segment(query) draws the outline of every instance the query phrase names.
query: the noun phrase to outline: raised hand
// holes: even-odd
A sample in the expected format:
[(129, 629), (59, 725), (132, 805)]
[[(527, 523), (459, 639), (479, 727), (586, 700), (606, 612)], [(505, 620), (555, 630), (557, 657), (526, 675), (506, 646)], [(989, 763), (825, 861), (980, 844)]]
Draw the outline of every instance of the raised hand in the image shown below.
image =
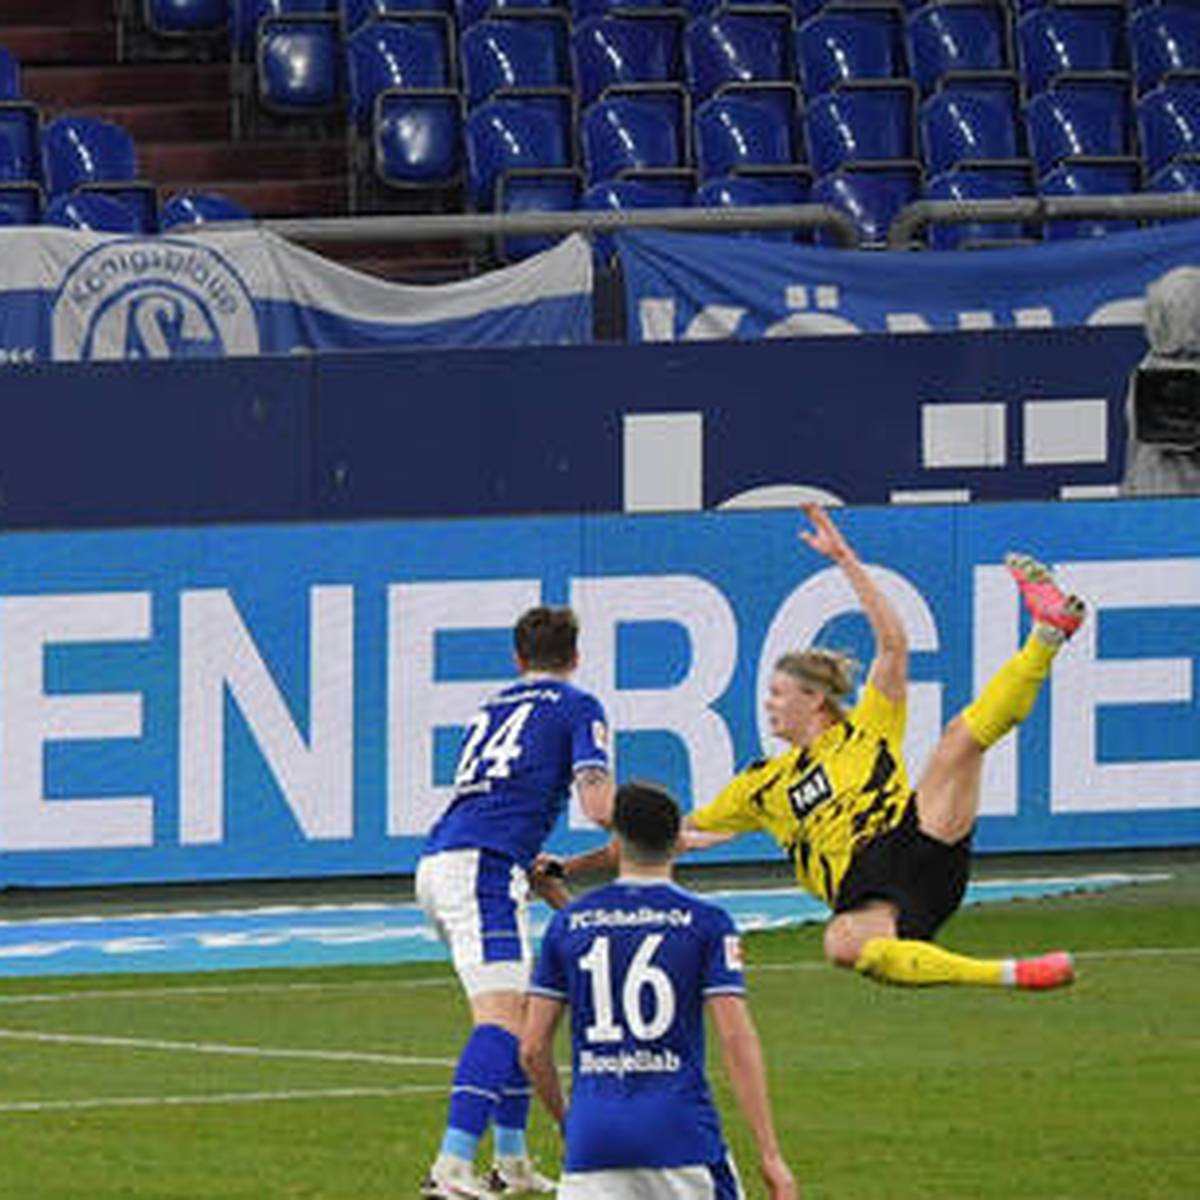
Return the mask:
[(834, 524), (825, 509), (819, 505), (810, 503), (802, 506), (803, 510), (813, 526), (812, 530), (801, 529), (798, 536), (814, 550), (839, 563), (852, 556), (853, 552), (849, 544)]

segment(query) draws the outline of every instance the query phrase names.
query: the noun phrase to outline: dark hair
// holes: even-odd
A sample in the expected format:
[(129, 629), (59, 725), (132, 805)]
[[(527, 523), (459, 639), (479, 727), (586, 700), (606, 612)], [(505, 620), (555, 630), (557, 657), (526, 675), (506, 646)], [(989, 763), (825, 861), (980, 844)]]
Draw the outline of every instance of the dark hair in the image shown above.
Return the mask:
[(679, 834), (681, 819), (678, 804), (667, 790), (655, 784), (632, 782), (621, 785), (617, 790), (614, 804), (613, 827), (635, 858), (644, 861), (664, 861), (671, 856)]
[(525, 612), (514, 627), (514, 645), (517, 656), (527, 668), (560, 671), (572, 668), (576, 658), (579, 627), (578, 620), (571, 608), (539, 606)]

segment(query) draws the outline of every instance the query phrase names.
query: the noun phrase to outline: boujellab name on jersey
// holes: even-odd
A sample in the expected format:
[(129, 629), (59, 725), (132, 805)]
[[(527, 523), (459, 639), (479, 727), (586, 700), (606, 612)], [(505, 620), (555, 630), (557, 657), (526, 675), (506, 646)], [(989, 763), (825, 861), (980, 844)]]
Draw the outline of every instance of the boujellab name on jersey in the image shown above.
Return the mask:
[(668, 1074), (680, 1072), (682, 1065), (681, 1057), (670, 1049), (656, 1050), (642, 1048), (632, 1051), (622, 1051), (611, 1054), (600, 1054), (590, 1050), (582, 1050), (579, 1057), (579, 1074), (584, 1075), (613, 1075), (621, 1077), (631, 1074)]

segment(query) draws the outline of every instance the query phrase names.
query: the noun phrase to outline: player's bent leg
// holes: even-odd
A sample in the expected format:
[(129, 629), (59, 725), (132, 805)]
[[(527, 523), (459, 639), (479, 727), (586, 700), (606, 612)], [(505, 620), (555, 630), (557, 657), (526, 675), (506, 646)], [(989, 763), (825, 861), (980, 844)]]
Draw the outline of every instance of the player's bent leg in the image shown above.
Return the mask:
[(895, 938), (897, 934), (897, 914), (895, 906), (888, 901), (879, 900), (869, 902), (857, 908), (837, 914), (826, 924), (824, 932), (824, 951), (827, 961), (836, 966), (847, 968), (855, 968), (865, 945), (872, 940)]
[(930, 837), (951, 846), (968, 837), (973, 829), (978, 814), (983, 751), (960, 715), (950, 722), (932, 753), (918, 784), (916, 795), (918, 827)]

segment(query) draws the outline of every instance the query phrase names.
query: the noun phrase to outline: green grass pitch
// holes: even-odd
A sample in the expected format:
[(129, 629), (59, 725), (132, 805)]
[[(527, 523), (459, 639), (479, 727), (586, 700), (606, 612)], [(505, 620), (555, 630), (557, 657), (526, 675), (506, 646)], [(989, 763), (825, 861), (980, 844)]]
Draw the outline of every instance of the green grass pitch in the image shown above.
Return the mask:
[[(1200, 1187), (1200, 854), (1191, 851), (1168, 862), (1172, 880), (1105, 894), (967, 910), (946, 927), (944, 943), (979, 955), (1067, 946), (1079, 953), (1080, 979), (1067, 991), (1037, 995), (973, 989), (911, 990), (878, 986), (821, 965), (816, 928), (751, 936), (747, 941), (751, 1002), (766, 1049), (780, 1135), (808, 1200), (1192, 1197)], [(440, 1134), (450, 1067), (465, 1029), (465, 1008), (446, 967), (410, 967), (206, 975), (8, 981), (0, 985), (0, 1189), (11, 1200), (263, 1198), (366, 1200), (413, 1196)], [(761, 1197), (747, 1133), (736, 1116), (714, 1052), (712, 1070), (729, 1137), (752, 1197)], [(535, 1155), (548, 1167), (557, 1165), (556, 1138), (536, 1108), (531, 1133)]]

